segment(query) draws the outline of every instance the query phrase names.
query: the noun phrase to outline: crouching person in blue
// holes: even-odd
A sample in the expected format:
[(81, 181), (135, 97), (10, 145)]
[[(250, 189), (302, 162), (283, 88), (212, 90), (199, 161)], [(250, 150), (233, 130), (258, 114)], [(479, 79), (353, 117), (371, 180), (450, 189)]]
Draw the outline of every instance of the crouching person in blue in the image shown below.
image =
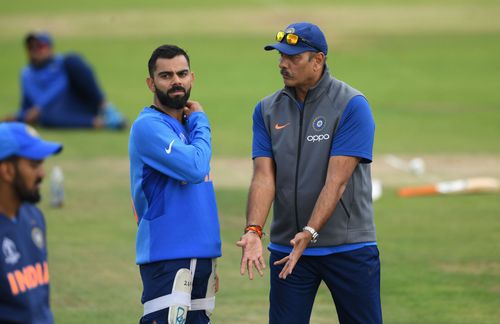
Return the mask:
[(66, 54), (55, 54), (53, 40), (50, 34), (43, 32), (32, 32), (26, 36), (25, 43), (29, 64), (24, 67), (21, 72), (21, 107), (15, 116), (5, 118), (9, 120), (15, 120), (31, 124), (37, 124), (45, 127), (66, 128), (97, 128), (124, 129), (128, 124), (126, 119), (114, 106), (107, 102), (90, 65), (79, 55), (74, 53)]
[(139, 266), (143, 285), (142, 303), (145, 309), (140, 323), (160, 323), (179, 324), (210, 323), (209, 317), (215, 305), (215, 293), (218, 288), (218, 280), (215, 269), (216, 259), (221, 256), (220, 229), (213, 185), (209, 176), (211, 153), (211, 131), (209, 121), (200, 104), (189, 99), (194, 76), (190, 68), (190, 58), (184, 50), (174, 45), (164, 45), (157, 48), (152, 54), (148, 64), (149, 76), (146, 81), (149, 88), (154, 95), (154, 103), (142, 110), (131, 128), (129, 143), (131, 190), (134, 211), (138, 224), (136, 247), (136, 261)]
[(44, 141), (38, 137), (34, 129), (22, 123), (13, 122), (11, 123), (0, 123), (0, 243), (1, 247), (0, 262), (0, 323), (54, 323), (53, 317), (49, 303), (49, 271), (47, 261), (46, 228), (44, 218), (41, 212), (35, 205), (40, 199), (40, 184), (44, 176), (43, 160), (49, 156), (60, 152), (62, 148), (60, 144)]

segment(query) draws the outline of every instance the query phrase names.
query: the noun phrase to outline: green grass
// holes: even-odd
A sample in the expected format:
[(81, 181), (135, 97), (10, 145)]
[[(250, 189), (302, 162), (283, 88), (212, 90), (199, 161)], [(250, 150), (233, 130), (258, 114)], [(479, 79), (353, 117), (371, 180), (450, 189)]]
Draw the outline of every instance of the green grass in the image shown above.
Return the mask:
[[(500, 44), (496, 41), (498, 34), (479, 35), (419, 35), (408, 37), (380, 37), (365, 44), (361, 37), (362, 50), (348, 44), (335, 50), (331, 59), (332, 70), (335, 75), (365, 92), (372, 105), (377, 125), (376, 152), (408, 152), (408, 143), (411, 143), (411, 151), (419, 153), (476, 153), (483, 152), (500, 153), (497, 140), (500, 136), (500, 115), (497, 109), (500, 95), (496, 88), (500, 81), (499, 74), (487, 72), (499, 70)], [(196, 79), (192, 97), (203, 104), (213, 123), (215, 154), (227, 156), (249, 156), (251, 139), (251, 119), (253, 108), (260, 99), (281, 86), (277, 65), (277, 54), (261, 51), (267, 39), (248, 36), (242, 39), (226, 37), (210, 38), (211, 50), (207, 52), (201, 38), (168, 38), (168, 42), (181, 44), (191, 53)], [(162, 43), (161, 37), (132, 41), (121, 40), (82, 40), (61, 44), (62, 50), (78, 48), (96, 68), (100, 80), (109, 98), (133, 120), (140, 110), (151, 102), (151, 94), (145, 84), (147, 59), (156, 45)], [(15, 107), (18, 95), (17, 83), (6, 79), (17, 80), (16, 68), (9, 65), (0, 77), (5, 88), (0, 89), (7, 107)], [(126, 142), (126, 134), (102, 139), (101, 144), (105, 146), (108, 140), (122, 144)], [(20, 68), (22, 63), (18, 49), (9, 53)], [(100, 150), (89, 140), (90, 150)], [(7, 42), (5, 48), (13, 48), (14, 44)], [(126, 145), (119, 145), (124, 150), (119, 154), (125, 153)], [(113, 150), (104, 149), (112, 154)], [(3, 111), (15, 111), (11, 108)]]
[(494, 247), (499, 243), (498, 233), (499, 225), (495, 210), (499, 207), (500, 201), (497, 196), (464, 196), (404, 200), (388, 197), (376, 205), (378, 230), (378, 237), (382, 254), (383, 273), (382, 288), (386, 318), (388, 322), (455, 323), (494, 323), (500, 314), (495, 305), (499, 301), (498, 290), (499, 266)]
[[(382, 152), (408, 152), (408, 143), (411, 143), (411, 151), (423, 153), (484, 152), (500, 152), (495, 140), (500, 134), (500, 115), (498, 109), (500, 94), (492, 88), (500, 81), (498, 74), (489, 72), (500, 70), (500, 62), (496, 59), (500, 54), (500, 44), (494, 40), (499, 34), (465, 35), (415, 35), (380, 39), (370, 48), (365, 48), (363, 52), (353, 51), (338, 53), (337, 70), (340, 77), (350, 80), (366, 92), (372, 104), (377, 124), (377, 139), (376, 150)], [(361, 64), (360, 68), (351, 68)]]
[[(171, 9), (180, 10), (187, 8), (200, 8), (207, 9), (221, 7), (233, 7), (237, 8), (242, 7), (246, 8), (258, 6), (269, 7), (294, 7), (303, 5), (303, 1), (299, 0), (247, 0), (243, 1), (225, 0), (218, 0), (215, 2), (209, 2), (201, 0), (190, 1), (156, 0), (152, 0), (144, 2), (139, 2), (132, 0), (122, 0), (119, 5), (119, 9), (167, 8)], [(113, 10), (117, 9), (117, 3), (112, 0), (99, 0), (79, 1), (75, 0), (67, 1), (56, 0), (40, 2), (42, 1), (28, 0), (18, 3), (11, 1), (1, 0), (2, 12), (20, 14), (33, 12), (36, 13), (47, 13), (73, 11), (95, 12), (102, 10)], [(445, 5), (470, 4), (470, 0), (418, 0), (417, 4), (441, 4)], [(405, 5), (408, 3), (403, 0), (381, 0), (376, 4), (391, 5)], [(332, 2), (328, 0), (316, 0), (307, 2), (308, 4), (321, 5), (330, 5)], [(498, 4), (497, 0), (477, 0), (473, 3), (477, 5), (486, 4)], [(360, 0), (355, 3), (356, 6), (373, 5), (373, 2), (369, 0)], [(344, 0), (336, 0), (334, 4), (341, 5), (347, 4), (352, 5), (352, 1)]]
[[(500, 115), (497, 109), (500, 95), (496, 88), (500, 81), (499, 73), (488, 73), (499, 69), (500, 43), (495, 41), (499, 34), (467, 35), (425, 35), (376, 37), (366, 42), (363, 36), (359, 38), (360, 49), (353, 42), (340, 44), (334, 51), (330, 61), (334, 75), (365, 92), (372, 105), (377, 125), (376, 152), (407, 152), (409, 142), (414, 153), (474, 153), (483, 152), (500, 153), (497, 140), (500, 136)], [(251, 139), (251, 118), (253, 109), (258, 100), (281, 86), (277, 65), (277, 54), (262, 51), (266, 38), (248, 36), (237, 38), (226, 37), (210, 37), (210, 50), (206, 51), (205, 37), (148, 38), (137, 40), (82, 39), (59, 44), (61, 50), (77, 49), (95, 66), (101, 83), (110, 99), (133, 120), (140, 110), (151, 102), (151, 94), (145, 84), (147, 59), (154, 48), (163, 42), (177, 43), (188, 49), (192, 58), (196, 79), (192, 96), (203, 104), (213, 122), (215, 155), (234, 156), (249, 156)], [(23, 60), (18, 44), (0, 39), (0, 47), (8, 49), (7, 55), (14, 62), (5, 66), (5, 72), (0, 77), (0, 81), (5, 87), (0, 88), (0, 97), (4, 102), (1, 111), (14, 111), (18, 100), (17, 75)], [(108, 139), (124, 143), (126, 134)]]
[[(369, 97), (377, 124), (375, 153), (428, 154), (500, 154), (500, 113), (499, 107), (500, 28), (488, 19), (477, 19), (476, 13), (498, 12), (498, 1), (422, 1), (415, 3), (385, 0), (376, 4), (388, 8), (426, 8), (432, 5), (449, 6), (451, 12), (465, 8), (475, 25), (467, 28), (469, 21), (463, 19), (463, 28), (450, 24), (453, 28), (440, 29), (452, 16), (422, 22), (422, 29), (412, 28), (387, 30), (375, 25), (354, 26), (328, 21), (328, 28), (336, 32), (329, 37), (331, 52), (329, 63), (334, 75), (361, 90)], [(136, 224), (130, 208), (127, 151), (128, 132), (40, 130), (44, 138), (65, 143), (63, 154), (47, 161), (47, 171), (57, 163), (65, 171), (67, 200), (64, 209), (51, 209), (48, 205), (48, 182), (44, 183), (42, 208), (47, 216), (53, 309), (58, 323), (136, 323), (142, 311), (140, 303), (141, 285), (137, 267), (134, 263)], [(382, 262), (382, 298), (385, 323), (492, 323), (500, 319), (500, 266), (497, 249), (500, 243), (499, 195), (487, 195), (402, 199), (396, 197), (391, 187), (375, 205), (379, 245)], [(172, 26), (165, 22), (164, 33), (148, 30), (147, 17), (143, 18), (146, 27), (131, 35), (112, 34), (120, 29), (120, 14), (130, 9), (158, 10), (173, 9), (178, 17), (186, 6), (189, 13), (222, 8), (238, 8), (242, 4), (224, 0), (215, 6), (203, 1), (179, 2), (149, 1), (140, 3), (128, 0), (121, 2), (109, 31), (71, 32), (71, 20), (59, 30), (62, 35), (56, 39), (57, 49), (64, 52), (72, 50), (82, 53), (94, 67), (109, 99), (132, 120), (153, 97), (145, 85), (147, 59), (154, 48), (162, 43), (176, 43), (188, 50), (196, 77), (192, 97), (202, 103), (213, 124), (214, 157), (249, 157), (251, 149), (251, 118), (254, 106), (261, 98), (282, 86), (277, 67), (277, 54), (262, 51), (277, 27), (271, 24), (263, 31), (259, 22), (255, 22), (256, 31), (235, 21), (222, 34), (206, 31), (218, 24), (207, 16), (205, 25), (193, 25), (185, 32), (168, 33)], [(234, 244), (241, 234), (245, 216), (246, 190), (217, 188), (223, 240), (223, 258), (219, 260), (220, 288), (213, 323), (265, 323), (268, 309), (268, 274), (252, 281), (239, 276), (240, 251)], [(18, 73), (25, 60), (20, 36), (25, 30), (12, 30), (0, 22), (0, 116), (15, 111), (18, 101)], [(14, 17), (29, 24), (36, 16), (65, 17), (78, 13), (114, 12), (116, 2), (91, 0), (78, 2), (48, 1), (2, 2), (0, 18)], [(315, 21), (301, 1), (254, 1), (245, 2), (245, 8), (280, 8), (279, 24), (289, 16), (298, 19), (296, 11), (301, 10), (307, 19)], [(314, 308), (312, 323), (332, 323), (336, 317), (328, 290), (321, 286)], [(324, 5), (346, 7), (355, 12), (374, 5), (369, 1), (352, 2), (308, 1), (315, 9)], [(423, 28), (430, 25), (436, 30)]]
[[(392, 192), (386, 192), (384, 197), (376, 204), (376, 219), (382, 264), (382, 296), (385, 322), (390, 323), (487, 323), (494, 322), (500, 315), (498, 308), (500, 265), (495, 248), (500, 244), (500, 224), (496, 212), (500, 207), (500, 201), (496, 195), (427, 198), (403, 200), (395, 197)], [(83, 167), (75, 174), (65, 172), (73, 180), (67, 184), (67, 207), (60, 210), (53, 210), (42, 204), (48, 218), (51, 273), (52, 277), (53, 305), (58, 321), (65, 323), (85, 323), (94, 322), (133, 323), (142, 311), (138, 302), (141, 290), (138, 272), (134, 264), (134, 249), (135, 224), (129, 209), (126, 186), (127, 179), (116, 179), (92, 166)], [(219, 260), (220, 288), (217, 307), (213, 317), (214, 323), (265, 323), (268, 307), (268, 272), (261, 278), (250, 281), (239, 276), (240, 250), (233, 245), (239, 238), (244, 220), (245, 190), (218, 190), (217, 194), (220, 212), (224, 257)], [(327, 288), (321, 286), (313, 312), (313, 323), (330, 323), (335, 314)], [(85, 179), (101, 177), (115, 180), (110, 183), (79, 186)], [(65, 167), (72, 171), (71, 165)]]

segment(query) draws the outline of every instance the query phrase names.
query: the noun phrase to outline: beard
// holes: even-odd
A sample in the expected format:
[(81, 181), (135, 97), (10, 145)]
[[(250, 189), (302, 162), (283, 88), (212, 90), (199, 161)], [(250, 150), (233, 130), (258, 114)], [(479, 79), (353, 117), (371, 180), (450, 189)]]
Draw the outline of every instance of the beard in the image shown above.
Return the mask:
[[(25, 179), (21, 176), (19, 171), (16, 169), (16, 174), (13, 181), (13, 188), (21, 202), (36, 203), (40, 202), (41, 196), (39, 190), (35, 189), (30, 191), (27, 187), (25, 183)], [(42, 182), (42, 178), (38, 178), (35, 183), (38, 184)]]
[[(155, 93), (158, 99), (162, 105), (175, 109), (179, 110), (184, 108), (190, 96), (191, 89), (186, 90), (183, 86), (174, 86), (166, 92), (163, 92), (155, 86)], [(170, 94), (177, 91), (183, 91), (185, 95), (181, 96), (170, 97)]]

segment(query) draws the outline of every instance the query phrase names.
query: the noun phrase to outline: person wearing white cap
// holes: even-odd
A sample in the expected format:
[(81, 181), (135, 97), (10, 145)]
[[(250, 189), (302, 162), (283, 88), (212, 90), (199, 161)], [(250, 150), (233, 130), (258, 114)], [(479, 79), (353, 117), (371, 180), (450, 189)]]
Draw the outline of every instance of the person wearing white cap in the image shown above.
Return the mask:
[(236, 244), (242, 248), (241, 275), (248, 271), (251, 280), (255, 269), (262, 275), (265, 264), (262, 254), (262, 231), (272, 204), (273, 218), (270, 230), (270, 298), (269, 323), (303, 324), (309, 322), (314, 301), (320, 283), (324, 282), (331, 291), (340, 323), (382, 323), (380, 295), (380, 264), (376, 238), (372, 203), (370, 166), (372, 155), (375, 125), (368, 102), (362, 93), (331, 76), (327, 64), (328, 46), (325, 36), (318, 26), (307, 22), (293, 23), (277, 33), (275, 44), (266, 46), (264, 50), (276, 50), (280, 53), (279, 67), (285, 87), (265, 98), (257, 104), (253, 117), (253, 149), (254, 170), (248, 198), (247, 221), (243, 236)]
[(49, 291), (50, 279), (47, 261), (46, 228), (43, 213), (34, 205), (41, 200), (40, 191), (40, 185), (44, 177), (43, 162), (45, 158), (58, 153), (63, 149), (61, 144), (42, 140), (33, 128), (25, 124), (16, 122), (2, 122), (0, 126), (0, 245), (1, 249), (0, 258), (0, 323), (53, 323), (54, 321), (49, 302)]

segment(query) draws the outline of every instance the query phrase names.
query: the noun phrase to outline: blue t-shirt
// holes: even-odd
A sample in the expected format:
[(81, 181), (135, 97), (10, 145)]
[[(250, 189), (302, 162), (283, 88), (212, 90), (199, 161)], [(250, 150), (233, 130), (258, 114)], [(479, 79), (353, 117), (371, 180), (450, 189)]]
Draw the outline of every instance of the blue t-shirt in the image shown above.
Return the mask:
[(0, 323), (10, 322), (23, 323), (54, 323), (53, 317), (49, 304), (49, 272), (47, 262), (46, 229), (43, 215), (37, 207), (31, 204), (22, 204), (15, 219), (11, 219), (0, 213), (0, 243), (1, 247), (0, 262)]
[(158, 261), (185, 258), (213, 258), (221, 256), (221, 247), (220, 232), (214, 188), (210, 177), (211, 141), (210, 126), (205, 113), (197, 112), (191, 114), (186, 124), (181, 124), (177, 119), (146, 106), (134, 123), (130, 131), (129, 148), (132, 201), (138, 224), (136, 244), (136, 263), (143, 264)]
[[(330, 156), (351, 156), (360, 158), (362, 163), (368, 163), (372, 162), (375, 124), (368, 101), (362, 96), (355, 96), (349, 102), (341, 117), (337, 130), (333, 139), (330, 151)], [(253, 116), (253, 131), (252, 158), (263, 157), (273, 158), (271, 138), (265, 126), (261, 110), (261, 103), (259, 102), (255, 108)], [(374, 245), (376, 242), (365, 242), (338, 246), (315, 248), (306, 248), (303, 255), (324, 255), (352, 250), (369, 245)], [(270, 242), (269, 249), (281, 252), (288, 253), (292, 251), (292, 247), (288, 246), (283, 246)], [(299, 106), (298, 109), (303, 109), (303, 106)]]

